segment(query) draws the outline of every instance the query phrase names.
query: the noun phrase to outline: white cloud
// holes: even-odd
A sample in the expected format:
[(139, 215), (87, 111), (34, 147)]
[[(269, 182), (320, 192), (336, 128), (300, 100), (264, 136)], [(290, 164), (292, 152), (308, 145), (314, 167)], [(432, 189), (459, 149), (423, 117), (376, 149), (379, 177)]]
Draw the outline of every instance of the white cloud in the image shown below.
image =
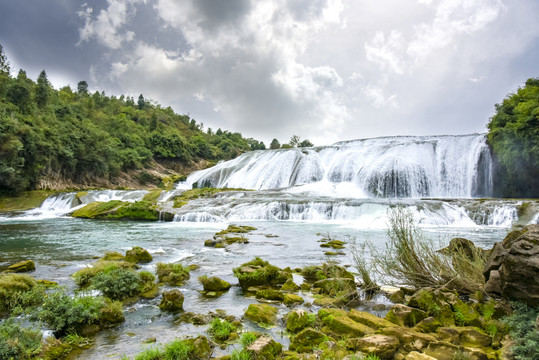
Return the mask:
[(88, 7), (86, 2), (78, 13), (79, 16), (85, 20), (85, 26), (79, 30), (80, 39), (79, 44), (84, 41), (88, 41), (94, 37), (100, 43), (112, 49), (119, 49), (125, 42), (129, 42), (133, 40), (135, 35), (134, 31), (120, 31), (122, 27), (126, 24), (130, 11), (134, 13), (135, 9), (132, 5), (142, 1), (138, 0), (107, 0), (108, 8), (100, 11), (98, 15), (94, 18), (93, 13), (93, 8)]

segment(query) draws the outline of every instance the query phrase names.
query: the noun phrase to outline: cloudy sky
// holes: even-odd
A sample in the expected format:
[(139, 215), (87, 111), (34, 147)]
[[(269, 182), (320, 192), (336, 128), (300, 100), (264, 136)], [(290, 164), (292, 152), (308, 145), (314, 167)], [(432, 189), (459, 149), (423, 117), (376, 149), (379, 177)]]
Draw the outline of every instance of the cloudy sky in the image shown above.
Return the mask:
[(21, 67), (35, 80), (41, 70), (45, 70), (56, 88), (86, 80), (92, 90), (104, 91), (110, 95), (145, 96), (180, 113), (187, 113), (206, 127), (226, 129), (269, 142), (274, 137), (285, 143), (294, 133), (319, 145), (347, 139), (392, 135), (460, 134), (483, 132), (496, 103), (523, 84), (528, 77), (539, 77), (539, 0), (154, 0), (92, 0), (87, 2), (68, 0), (2, 0), (0, 4), (0, 42), (15, 72)]

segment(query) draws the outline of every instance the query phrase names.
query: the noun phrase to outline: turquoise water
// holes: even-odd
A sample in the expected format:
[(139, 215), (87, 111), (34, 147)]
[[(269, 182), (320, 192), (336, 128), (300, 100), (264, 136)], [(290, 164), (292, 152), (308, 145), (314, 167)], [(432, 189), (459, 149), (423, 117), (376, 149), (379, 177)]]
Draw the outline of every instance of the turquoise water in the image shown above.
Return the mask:
[[(228, 314), (241, 317), (250, 303), (254, 303), (257, 299), (244, 297), (239, 288), (235, 287), (218, 299), (207, 298), (198, 292), (203, 289), (196, 277), (204, 274), (218, 276), (234, 284), (238, 283), (232, 272), (233, 268), (258, 256), (280, 267), (301, 267), (335, 260), (345, 265), (352, 264), (348, 254), (328, 257), (320, 246), (321, 233), (347, 242), (351, 236), (360, 242), (367, 239), (380, 249), (384, 247), (386, 237), (384, 229), (361, 230), (355, 227), (353, 221), (346, 225), (326, 223), (283, 221), (268, 221), (242, 222), (238, 224), (254, 226), (259, 229), (248, 235), (249, 244), (234, 244), (224, 249), (216, 249), (203, 246), (204, 241), (229, 225), (224, 223), (163, 223), (82, 220), (66, 217), (43, 219), (4, 218), (0, 222), (0, 266), (5, 266), (26, 259), (34, 260), (37, 268), (33, 276), (55, 281), (74, 292), (75, 286), (70, 275), (104, 255), (106, 251), (124, 252), (134, 246), (140, 246), (150, 250), (155, 260), (151, 263), (141, 267), (145, 270), (154, 271), (156, 262), (180, 262), (185, 265), (200, 265), (199, 269), (192, 271), (190, 280), (179, 289), (185, 294), (184, 310), (206, 314), (217, 309), (224, 309)], [(118, 358), (123, 354), (132, 356), (146, 347), (142, 342), (145, 338), (154, 337), (162, 344), (184, 335), (205, 334), (207, 326), (195, 326), (178, 322), (178, 315), (172, 315), (161, 312), (157, 306), (161, 297), (125, 306), (126, 321), (118, 327), (100, 332), (94, 339), (95, 346), (72, 357), (80, 359)], [(481, 227), (465, 228), (445, 227), (427, 227), (422, 230), (429, 237), (445, 243), (457, 236), (469, 238), (481, 247), (490, 248), (494, 242), (503, 239), (508, 229)], [(289, 341), (282, 333), (282, 327), (267, 330), (246, 324), (250, 328), (271, 332), (276, 339), (286, 345)], [(372, 300), (376, 303), (388, 304), (383, 295)], [(280, 304), (280, 315), (284, 315), (290, 310)], [(309, 294), (302, 294), (307, 302), (313, 301)], [(302, 282), (301, 276), (296, 276), (295, 281)]]

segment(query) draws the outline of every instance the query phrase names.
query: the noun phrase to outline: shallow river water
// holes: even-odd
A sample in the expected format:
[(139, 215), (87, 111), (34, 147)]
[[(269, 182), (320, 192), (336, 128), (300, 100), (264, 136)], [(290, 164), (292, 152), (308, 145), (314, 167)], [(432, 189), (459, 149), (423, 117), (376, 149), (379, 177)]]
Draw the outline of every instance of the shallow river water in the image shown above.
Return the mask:
[[(217, 232), (227, 227), (229, 223), (141, 222), (107, 221), (86, 220), (63, 217), (43, 219), (28, 217), (2, 217), (0, 221), (0, 265), (6, 265), (26, 259), (34, 260), (37, 268), (33, 276), (55, 281), (74, 292), (75, 285), (70, 275), (104, 255), (106, 251), (124, 252), (134, 246), (140, 246), (149, 250), (154, 258), (154, 262), (142, 266), (143, 270), (155, 271), (156, 262), (180, 262), (184, 265), (200, 265), (199, 269), (192, 271), (190, 280), (179, 288), (185, 294), (184, 310), (192, 312), (206, 314), (217, 309), (224, 309), (228, 314), (241, 317), (250, 303), (255, 303), (256, 299), (242, 296), (241, 289), (236, 286), (217, 299), (207, 298), (199, 292), (203, 288), (196, 278), (203, 274), (218, 276), (233, 284), (237, 284), (237, 279), (233, 276), (232, 269), (258, 256), (277, 266), (293, 268), (319, 264), (332, 260), (345, 265), (351, 264), (348, 244), (344, 255), (326, 256), (318, 241), (326, 234), (346, 242), (353, 238), (359, 242), (368, 239), (382, 250), (387, 237), (384, 229), (360, 229), (352, 222), (345, 224), (298, 221), (243, 221), (236, 224), (253, 226), (259, 229), (248, 235), (249, 244), (233, 244), (224, 249), (204, 247), (204, 240), (209, 239)], [(158, 309), (160, 296), (155, 299), (142, 301), (125, 307), (126, 321), (118, 327), (101, 331), (93, 340), (95, 346), (71, 357), (81, 359), (120, 358), (123, 354), (131, 357), (148, 346), (142, 343), (146, 338), (155, 337), (160, 345), (184, 335), (206, 334), (207, 326), (195, 326), (178, 322), (178, 316), (165, 313)], [(468, 238), (483, 248), (490, 248), (494, 242), (503, 239), (508, 229), (501, 227), (474, 226), (470, 227), (421, 227), (426, 236), (444, 244), (456, 236)], [(275, 339), (287, 346), (288, 340), (279, 327), (268, 330), (246, 323), (247, 328), (271, 332)], [(383, 296), (378, 296), (372, 302), (389, 303)], [(234, 347), (230, 347), (226, 350), (215, 350), (214, 355), (230, 352)], [(290, 310), (280, 304), (280, 314), (284, 315)], [(311, 295), (302, 293), (307, 303), (312, 301)], [(302, 283), (302, 277), (294, 274), (294, 281)]]

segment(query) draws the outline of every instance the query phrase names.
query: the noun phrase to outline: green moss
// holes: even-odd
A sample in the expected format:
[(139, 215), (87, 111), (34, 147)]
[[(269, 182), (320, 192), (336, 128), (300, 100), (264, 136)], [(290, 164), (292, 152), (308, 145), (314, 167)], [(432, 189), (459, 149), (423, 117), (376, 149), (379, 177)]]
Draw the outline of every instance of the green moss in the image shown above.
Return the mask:
[(304, 329), (313, 325), (316, 319), (316, 315), (312, 313), (301, 310), (295, 310), (288, 313), (286, 319), (286, 329), (292, 333), (296, 333)]
[(148, 263), (152, 261), (153, 259), (151, 255), (147, 250), (142, 248), (142, 247), (135, 246), (130, 250), (127, 251), (125, 257), (125, 261), (132, 263), (138, 264), (141, 263)]
[(0, 197), (0, 212), (24, 211), (39, 207), (43, 202), (47, 198), (54, 193), (53, 191), (41, 190), (37, 190), (33, 191), (21, 192), (18, 196), (12, 197)]
[(260, 325), (276, 325), (278, 309), (274, 307), (267, 304), (250, 304), (244, 315), (250, 320)]
[(213, 188), (209, 187), (209, 188), (203, 187), (205, 188), (196, 188), (184, 191), (183, 193), (173, 198), (174, 205), (173, 206), (174, 208), (178, 208), (184, 205), (189, 201), (203, 197), (209, 197), (217, 193), (231, 191), (249, 191), (244, 189), (224, 188)]
[(304, 299), (300, 296), (295, 294), (285, 294), (284, 297), (283, 301), (285, 305), (290, 306), (291, 306), (304, 303)]
[(281, 291), (272, 289), (264, 289), (266, 290), (261, 290), (256, 293), (256, 297), (265, 299), (270, 300), (283, 301), (285, 296)]
[(161, 183), (160, 187), (161, 187), (166, 190), (173, 190), (175, 187), (175, 183), (179, 181), (185, 181), (187, 177), (187, 176), (184, 175), (173, 174), (166, 176), (161, 179)]
[(328, 340), (328, 338), (325, 334), (321, 332), (308, 327), (299, 332), (292, 340), (289, 348), (293, 351), (300, 353), (305, 353), (310, 352), (317, 348), (321, 343)]
[(375, 330), (361, 323), (355, 321), (349, 317), (346, 311), (339, 309), (320, 309), (317, 316), (322, 320), (323, 324), (327, 326), (331, 331), (341, 336), (363, 337), (367, 334), (376, 332)]
[(157, 266), (156, 273), (160, 282), (165, 283), (176, 286), (183, 285), (184, 281), (190, 279), (189, 268), (185, 267), (181, 264), (177, 263), (157, 263), (156, 268)]
[(112, 219), (142, 220), (157, 221), (159, 218), (159, 211), (156, 210), (154, 204), (143, 200), (127, 205), (121, 206), (112, 213), (108, 214), (105, 218)]
[(229, 225), (228, 228), (216, 233), (215, 235), (217, 236), (224, 235), (232, 233), (237, 234), (248, 233), (258, 229), (254, 227), (247, 226)]
[(114, 200), (107, 202), (94, 202), (74, 211), (71, 216), (78, 218), (87, 218), (91, 219), (100, 218), (104, 217), (108, 213), (122, 206), (122, 205), (126, 203), (119, 200)]
[(25, 312), (28, 309), (41, 304), (45, 295), (43, 287), (38, 285), (34, 278), (25, 274), (6, 274), (4, 275), (0, 275), (0, 313), (5, 311), (16, 314)]
[(81, 287), (84, 287), (89, 285), (94, 277), (100, 273), (103, 272), (107, 273), (119, 268), (128, 269), (133, 269), (134, 264), (121, 261), (102, 261), (100, 260), (76, 272), (72, 276), (76, 284)]
[(226, 291), (231, 288), (231, 284), (217, 277), (208, 277), (205, 275), (198, 277), (198, 280), (202, 283), (204, 291)]
[(160, 195), (161, 195), (162, 191), (161, 189), (156, 189), (158, 190), (153, 190), (146, 194), (143, 198), (143, 200), (151, 203), (155, 203)]
[(106, 252), (105, 255), (99, 260), (106, 261), (121, 261), (125, 260), (125, 256), (118, 252), (114, 252), (113, 251), (109, 252)]
[(291, 274), (282, 270), (279, 268), (268, 263), (268, 262), (257, 257), (249, 262), (245, 263), (241, 266), (233, 269), (234, 275), (238, 278), (241, 288), (247, 288), (253, 286), (260, 286), (267, 285), (272, 286), (284, 284), (287, 280), (292, 278)]

